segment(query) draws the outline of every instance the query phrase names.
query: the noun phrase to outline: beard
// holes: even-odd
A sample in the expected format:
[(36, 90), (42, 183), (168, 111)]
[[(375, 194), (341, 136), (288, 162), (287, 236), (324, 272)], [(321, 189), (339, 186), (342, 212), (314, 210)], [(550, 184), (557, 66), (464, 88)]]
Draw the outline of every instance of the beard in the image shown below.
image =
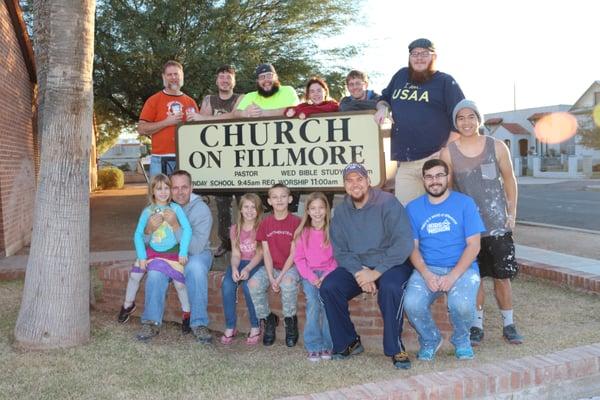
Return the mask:
[(265, 97), (270, 97), (277, 93), (280, 87), (280, 82), (278, 81), (274, 81), (270, 90), (266, 91), (261, 86), (257, 84), (257, 90), (260, 96)]
[(426, 70), (424, 71), (415, 71), (409, 61), (409, 80), (413, 83), (423, 83), (431, 79), (431, 78), (436, 71), (434, 67), (434, 60), (431, 60)]
[(179, 91), (182, 87), (184, 83), (184, 81), (182, 77), (177, 84), (170, 84), (167, 80), (163, 78), (163, 86), (166, 90), (167, 89), (175, 91)]
[[(425, 189), (427, 193), (433, 197), (434, 197), (438, 198), (443, 196), (446, 193), (447, 189), (447, 185), (439, 184), (432, 185), (434, 184), (427, 186)], [(443, 189), (438, 192), (433, 192), (430, 188), (433, 186), (439, 186)]]

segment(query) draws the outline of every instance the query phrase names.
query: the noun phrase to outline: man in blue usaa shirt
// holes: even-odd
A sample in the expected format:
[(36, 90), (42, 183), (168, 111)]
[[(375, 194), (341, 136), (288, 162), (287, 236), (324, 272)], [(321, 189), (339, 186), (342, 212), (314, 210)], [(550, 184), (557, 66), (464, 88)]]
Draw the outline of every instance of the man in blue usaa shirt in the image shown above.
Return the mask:
[(437, 53), (433, 43), (427, 39), (421, 38), (409, 43), (409, 66), (399, 70), (392, 78), (388, 86), (384, 89), (377, 105), (377, 111), (374, 117), (377, 123), (381, 125), (391, 110), (393, 122), (391, 134), (391, 159), (399, 162), (395, 182), (395, 195), (404, 206), (409, 202), (424, 193), (421, 178), (421, 170), (423, 163), (429, 159), (438, 158), (440, 149), (448, 142), (453, 126), (452, 113), (456, 104), (464, 98), (464, 94), (452, 76), (436, 70)]
[(475, 313), (476, 297), (479, 288), (480, 278), (476, 258), (480, 248), (480, 235), (485, 229), (474, 200), (470, 197), (461, 193), (448, 190), (448, 166), (443, 160), (433, 159), (425, 162), (422, 168), (422, 175), (426, 194), (419, 197), (408, 204), (407, 210), (413, 231), (414, 247), (410, 259), (415, 268), (407, 285), (404, 308), (410, 322), (417, 332), (420, 346), (417, 356), (418, 360), (431, 361), (442, 344), (442, 336), (432, 317), (430, 307), (434, 300), (442, 294), (446, 294), (450, 318), (454, 329), (450, 340), (455, 348), (455, 356), (460, 360), (472, 359), (474, 355), (470, 341), (470, 327)]

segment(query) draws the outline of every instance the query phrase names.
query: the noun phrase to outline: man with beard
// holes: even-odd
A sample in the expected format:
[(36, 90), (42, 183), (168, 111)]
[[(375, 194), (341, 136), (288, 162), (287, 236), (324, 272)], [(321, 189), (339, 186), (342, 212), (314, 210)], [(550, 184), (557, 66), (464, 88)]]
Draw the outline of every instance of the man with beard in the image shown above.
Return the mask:
[(283, 116), (286, 108), (297, 105), (299, 101), (298, 97), (294, 89), (290, 86), (282, 86), (279, 81), (278, 76), (272, 64), (261, 64), (256, 68), (255, 73), (257, 81), (257, 90), (246, 94), (237, 107), (236, 117), (253, 118), (257, 118), (275, 116)]
[(368, 90), (368, 77), (366, 73), (356, 70), (351, 70), (346, 77), (346, 87), (351, 96), (347, 96), (341, 99), (339, 106), (339, 110), (343, 112), (347, 111), (368, 110), (374, 110), (379, 99), (380, 95), (376, 93), (372, 90)]
[(391, 110), (393, 121), (391, 140), (391, 159), (399, 162), (395, 182), (395, 194), (404, 206), (411, 200), (424, 193), (421, 181), (421, 169), (424, 162), (432, 158), (437, 158), (439, 151), (448, 141), (453, 126), (452, 113), (454, 106), (465, 97), (460, 88), (451, 76), (435, 69), (436, 54), (434, 45), (430, 40), (421, 38), (409, 44), (409, 67), (401, 69), (394, 75), (387, 88), (383, 90), (374, 119), (380, 125)]
[(320, 295), (324, 303), (333, 342), (333, 359), (344, 359), (364, 351), (360, 339), (350, 318), (348, 307), (348, 301), (364, 292), (377, 295), (378, 303), (384, 323), (383, 340), (384, 353), (391, 358), (394, 366), (399, 369), (409, 369), (411, 364), (401, 340), (403, 317), (402, 313), (404, 289), (412, 271), (412, 267), (406, 263), (413, 246), (409, 221), (404, 208), (392, 194), (371, 187), (367, 171), (363, 165), (352, 162), (343, 169), (344, 188), (347, 194), (341, 204), (336, 207), (330, 230), (331, 240), (338, 267), (327, 276), (320, 287)]
[[(236, 84), (235, 75), (235, 69), (229, 65), (223, 65), (217, 69), (216, 83), (218, 90), (218, 94), (205, 96), (199, 113), (188, 119), (196, 121), (226, 119), (234, 117), (234, 111), (244, 96), (233, 92)], [(229, 228), (231, 224), (231, 208), (232, 195), (221, 195), (215, 196), (217, 204), (218, 218), (218, 235), (221, 242), (219, 247), (214, 252), (214, 257), (220, 257), (231, 250), (231, 244), (229, 236)]]
[(432, 361), (442, 344), (442, 337), (429, 308), (436, 298), (445, 293), (447, 297), (447, 305), (453, 329), (453, 333), (450, 340), (455, 348), (455, 357), (460, 360), (472, 359), (474, 355), (470, 341), (470, 328), (475, 312), (475, 304), (480, 282), (479, 272), (476, 259), (480, 249), (480, 235), (485, 229), (474, 200), (465, 194), (448, 190), (448, 166), (443, 160), (432, 159), (425, 162), (422, 168), (422, 177), (426, 194), (408, 203), (407, 210), (413, 230), (414, 246), (410, 259), (415, 269), (406, 287), (405, 309), (410, 322), (417, 332), (420, 346), (416, 359), (424, 361)]
[(139, 134), (151, 137), (152, 147), (149, 175), (154, 176), (161, 172), (170, 175), (174, 170), (176, 166), (175, 154), (176, 150), (175, 139), (175, 128), (177, 124), (186, 120), (186, 115), (193, 115), (198, 109), (196, 102), (181, 91), (184, 80), (183, 66), (177, 61), (169, 60), (162, 67), (163, 90), (148, 98), (142, 109), (137, 129)]

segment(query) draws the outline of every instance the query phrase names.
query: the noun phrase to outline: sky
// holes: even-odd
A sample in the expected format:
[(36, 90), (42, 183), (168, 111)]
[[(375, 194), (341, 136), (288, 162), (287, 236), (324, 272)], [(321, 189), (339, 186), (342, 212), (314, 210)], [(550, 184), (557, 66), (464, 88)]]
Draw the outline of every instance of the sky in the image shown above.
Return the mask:
[(466, 97), (477, 102), (482, 112), (487, 113), (513, 110), (516, 97), (516, 109), (562, 104), (573, 104), (595, 80), (600, 80), (600, 2), (596, 0), (543, 1), (535, 0), (474, 1), (470, 0), (431, 0), (422, 2), (394, 0), (364, 0), (361, 10), (354, 25), (348, 27), (342, 35), (321, 43), (325, 46), (348, 43), (362, 43), (362, 54), (346, 62), (348, 67), (366, 71), (370, 77), (370, 88), (380, 92), (388, 83), (394, 73), (408, 62), (408, 44), (416, 38), (425, 37), (434, 42), (438, 56), (437, 69), (453, 76), (461, 87)]

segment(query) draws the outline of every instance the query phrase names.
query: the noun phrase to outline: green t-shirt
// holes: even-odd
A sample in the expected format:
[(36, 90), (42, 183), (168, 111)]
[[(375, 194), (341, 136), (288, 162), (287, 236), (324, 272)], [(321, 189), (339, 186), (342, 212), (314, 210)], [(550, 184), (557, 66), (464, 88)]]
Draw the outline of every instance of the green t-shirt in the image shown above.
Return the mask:
[(300, 102), (294, 89), (290, 86), (281, 86), (276, 94), (269, 97), (264, 97), (259, 95), (258, 91), (247, 93), (243, 98), (237, 108), (237, 110), (245, 110), (250, 104), (254, 103), (264, 110), (269, 110), (295, 106)]

